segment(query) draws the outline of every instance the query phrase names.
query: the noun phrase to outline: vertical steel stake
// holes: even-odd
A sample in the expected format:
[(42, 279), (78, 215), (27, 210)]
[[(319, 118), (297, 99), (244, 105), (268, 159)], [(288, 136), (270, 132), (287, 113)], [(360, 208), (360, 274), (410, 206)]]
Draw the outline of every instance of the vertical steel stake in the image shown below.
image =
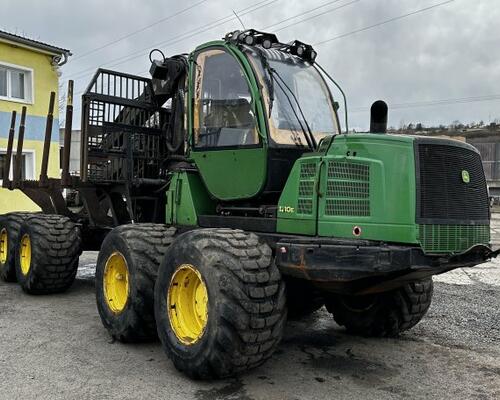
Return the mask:
[(17, 151), (14, 166), (14, 188), (19, 187), (21, 180), (22, 166), (22, 162), (23, 158), (22, 158), (24, 138), (25, 128), (26, 113), (27, 109), (26, 106), (23, 106), (21, 114), (21, 118), (19, 128), (17, 148)]
[(2, 186), (5, 188), (9, 188), (11, 183), (10, 180), (9, 175), (12, 155), (12, 151), (15, 131), (16, 114), (17, 115), (16, 111), (12, 111), (11, 122), (8, 139), (7, 149), (6, 154), (6, 158), (4, 164), (4, 173)]
[(65, 129), (64, 134), (63, 161), (62, 159), (62, 186), (69, 186), (71, 183), (71, 178), (69, 170), (70, 161), (71, 145), (72, 124), (73, 114), (73, 80), (68, 80), (68, 91), (66, 109)]
[(52, 133), (53, 120), (53, 116), (55, 99), (55, 92), (51, 92), (50, 97), (49, 108), (47, 116), (46, 125), (44, 145), (43, 149), (41, 169), (40, 179), (39, 186), (46, 186), (48, 182), (48, 178), (47, 174), (49, 158), (50, 145)]

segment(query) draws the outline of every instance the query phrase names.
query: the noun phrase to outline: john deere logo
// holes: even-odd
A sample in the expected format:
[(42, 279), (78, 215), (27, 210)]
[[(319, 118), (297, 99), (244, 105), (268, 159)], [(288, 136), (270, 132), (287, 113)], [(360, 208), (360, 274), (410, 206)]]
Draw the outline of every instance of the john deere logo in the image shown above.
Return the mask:
[(462, 181), (465, 183), (469, 183), (470, 181), (470, 176), (468, 171), (466, 170), (462, 170), (461, 174), (462, 178)]

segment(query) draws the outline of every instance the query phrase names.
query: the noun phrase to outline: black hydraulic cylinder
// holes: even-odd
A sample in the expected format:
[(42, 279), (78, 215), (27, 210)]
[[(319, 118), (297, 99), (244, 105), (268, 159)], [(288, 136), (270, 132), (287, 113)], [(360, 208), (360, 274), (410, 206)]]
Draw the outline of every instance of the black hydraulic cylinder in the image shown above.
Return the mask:
[(19, 128), (17, 147), (17, 151), (14, 166), (14, 187), (19, 187), (21, 179), (22, 163), (23, 157), (22, 158), (24, 138), (25, 126), (26, 115), (27, 107), (23, 106), (21, 114), (21, 118)]
[(15, 132), (16, 115), (16, 111), (12, 111), (11, 121), (9, 133), (5, 162), (4, 163), (4, 173), (2, 186), (5, 188), (10, 188), (10, 181), (9, 176), (12, 154), (13, 144)]
[(55, 99), (55, 92), (51, 92), (50, 97), (48, 114), (47, 115), (45, 134), (44, 146), (43, 148), (41, 170), (39, 186), (45, 186), (48, 181), (48, 176), (47, 174), (49, 158), (50, 145), (52, 133), (53, 120), (53, 116)]
[(62, 169), (62, 186), (69, 186), (71, 183), (71, 178), (69, 170), (70, 161), (71, 143), (72, 124), (73, 114), (73, 88), (74, 84), (73, 80), (68, 80), (68, 92), (66, 108), (66, 112), (65, 125), (63, 150)]

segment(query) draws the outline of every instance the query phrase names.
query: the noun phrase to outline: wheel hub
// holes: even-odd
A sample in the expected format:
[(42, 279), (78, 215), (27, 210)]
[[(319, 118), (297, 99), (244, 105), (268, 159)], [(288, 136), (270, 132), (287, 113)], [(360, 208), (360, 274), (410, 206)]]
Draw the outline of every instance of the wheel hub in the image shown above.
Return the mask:
[(0, 233), (0, 262), (1, 264), (5, 264), (7, 260), (8, 252), (8, 240), (7, 229), (3, 228)]
[(21, 271), (24, 276), (28, 275), (31, 265), (31, 242), (29, 234), (24, 234), (21, 239), (20, 246), (20, 259)]
[(167, 297), (168, 314), (171, 326), (178, 339), (184, 344), (191, 345), (197, 342), (203, 335), (207, 324), (208, 314), (208, 295), (206, 286), (200, 273), (196, 268), (188, 264), (182, 264), (173, 275), (170, 284)]
[(113, 313), (118, 314), (124, 310), (128, 302), (129, 294), (129, 273), (127, 263), (123, 255), (119, 252), (113, 252), (107, 260), (104, 271), (103, 280), (104, 293), (106, 304)]

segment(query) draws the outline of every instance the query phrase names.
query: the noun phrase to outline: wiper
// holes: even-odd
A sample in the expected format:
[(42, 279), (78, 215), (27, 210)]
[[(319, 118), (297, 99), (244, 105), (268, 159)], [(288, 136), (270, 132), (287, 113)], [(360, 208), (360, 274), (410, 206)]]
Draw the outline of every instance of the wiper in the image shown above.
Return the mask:
[[(286, 83), (276, 70), (270, 67), (269, 66), (268, 70), (271, 76), (275, 75), (277, 79), (274, 80), (278, 85), (287, 99), (294, 114), (304, 134), (304, 136), (309, 147), (314, 151), (317, 147), (317, 143), (312, 132), (303, 112), (299, 102), (295, 94)], [(302, 121), (293, 105), (289, 95), (288, 96), (286, 92), (282, 85), (284, 85), (293, 98), (302, 117)], [(304, 127), (303, 123), (304, 123), (307, 130)]]
[(345, 122), (345, 131), (346, 135), (349, 132), (348, 119), (347, 101), (346, 96), (344, 92), (340, 86), (328, 73), (323, 67), (316, 62), (314, 66), (320, 75), (322, 71), (323, 73), (338, 89), (342, 95), (343, 97), (344, 102)]
[(271, 116), (274, 100), (274, 81), (272, 73), (270, 71), (271, 68), (265, 56), (266, 55), (263, 55), (262, 51), (259, 50), (260, 58), (263, 69), (266, 71), (269, 77), (268, 79), (265, 73), (264, 76), (264, 80), (267, 86), (269, 97), (269, 116)]

